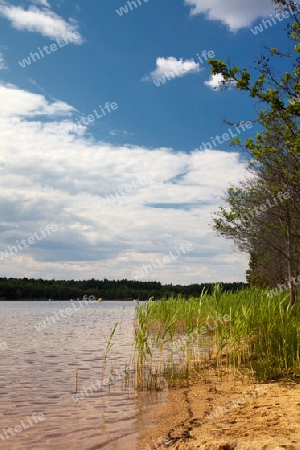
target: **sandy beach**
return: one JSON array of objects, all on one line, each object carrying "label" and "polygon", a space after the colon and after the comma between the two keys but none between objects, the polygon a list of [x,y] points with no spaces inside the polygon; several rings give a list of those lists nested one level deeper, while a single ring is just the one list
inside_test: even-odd
[{"label": "sandy beach", "polygon": [[300,385],[292,382],[274,382],[259,384],[253,382],[240,380],[229,377],[220,381],[212,376],[186,388],[170,391],[168,403],[149,413],[147,424],[148,428],[141,439],[139,450],[162,449],[193,450],[300,450]]}]

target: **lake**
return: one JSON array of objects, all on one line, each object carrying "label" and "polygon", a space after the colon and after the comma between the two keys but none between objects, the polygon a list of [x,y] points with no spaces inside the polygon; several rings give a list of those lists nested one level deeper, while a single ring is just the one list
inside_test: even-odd
[{"label": "lake", "polygon": [[[91,450],[97,449],[118,450],[126,448],[135,449],[144,423],[147,410],[159,403],[167,401],[167,391],[153,395],[137,394],[131,385],[126,384],[126,374],[130,369],[134,352],[133,344],[133,323],[135,303],[114,301],[98,303],[60,302],[16,302],[0,302],[1,323],[0,336],[0,448],[8,450],[50,449]],[[103,373],[108,336],[116,323],[118,323],[106,361],[106,375]]]}]

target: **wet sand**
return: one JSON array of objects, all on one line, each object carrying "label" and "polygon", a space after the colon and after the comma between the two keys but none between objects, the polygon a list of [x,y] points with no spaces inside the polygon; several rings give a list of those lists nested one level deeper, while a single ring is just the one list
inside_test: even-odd
[{"label": "wet sand", "polygon": [[300,385],[292,382],[273,382],[266,384],[261,384],[235,379],[231,376],[219,382],[213,374],[189,387],[170,391],[168,403],[149,412],[147,419],[147,428],[140,441],[139,450],[161,449],[184,450],[300,450]]}]

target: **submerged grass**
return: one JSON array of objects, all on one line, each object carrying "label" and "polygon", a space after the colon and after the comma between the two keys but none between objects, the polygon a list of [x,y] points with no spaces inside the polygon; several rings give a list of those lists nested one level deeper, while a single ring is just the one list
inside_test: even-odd
[{"label": "submerged grass", "polygon": [[220,285],[216,285],[212,295],[208,295],[204,292],[197,298],[192,297],[187,300],[181,297],[165,298],[155,302],[149,301],[137,307],[135,321],[136,372],[138,389],[159,390],[164,379],[169,387],[187,385],[193,377],[201,375],[207,367],[213,367],[220,377],[229,370],[264,381],[284,378],[300,380],[300,305],[289,306],[288,295],[283,294],[270,299],[267,292],[256,289],[248,289],[233,293],[222,293]]}]

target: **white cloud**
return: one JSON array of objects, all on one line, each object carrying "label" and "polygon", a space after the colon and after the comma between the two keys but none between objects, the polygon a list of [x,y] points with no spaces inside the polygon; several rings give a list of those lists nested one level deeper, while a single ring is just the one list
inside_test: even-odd
[{"label": "white cloud", "polygon": [[[40,115],[50,115],[54,116],[64,114],[71,114],[72,111],[75,111],[74,108],[63,102],[57,101],[50,104],[47,101],[44,96],[17,89],[16,86],[0,84],[0,98],[5,98],[5,102],[0,102],[0,117],[4,117],[23,116],[32,117]],[[7,92],[10,93],[9,97],[6,96]]]},{"label": "white cloud", "polygon": [[144,76],[142,80],[145,81],[150,80],[154,80],[160,77],[166,76],[168,75],[173,77],[173,78],[185,76],[189,73],[196,73],[201,71],[200,64],[195,62],[194,60],[184,60],[182,59],[178,60],[174,57],[170,57],[166,58],[162,57],[158,57],[156,61],[156,69],[148,75]]},{"label": "white cloud", "polygon": [[0,52],[0,70],[3,70],[7,68],[7,67],[4,60],[3,54]]},{"label": "white cloud", "polygon": [[110,130],[109,134],[112,136],[124,136],[122,137],[127,136],[131,134],[127,132],[129,131],[123,130]]},{"label": "white cloud", "polygon": [[[213,89],[220,89],[224,84],[224,78],[222,74],[217,74],[215,75],[211,75],[210,80],[205,82],[204,84],[212,88]],[[227,88],[229,87],[233,87],[234,86],[236,82],[234,80],[232,81],[228,81],[225,83]]]},{"label": "white cloud", "polygon": [[33,3],[39,4],[44,6],[48,8],[51,8],[51,6],[48,2],[47,0],[33,0]]},{"label": "white cloud", "polygon": [[[216,210],[221,202],[221,195],[230,182],[235,182],[244,176],[245,165],[240,162],[238,153],[206,150],[193,155],[166,148],[149,149],[141,146],[113,146],[104,142],[94,142],[85,133],[85,127],[74,124],[70,115],[76,110],[62,101],[49,102],[41,95],[33,94],[10,85],[0,85],[0,146],[1,150],[0,205],[2,213],[0,223],[0,252],[40,230],[48,224],[56,224],[59,230],[50,236],[0,262],[2,276],[20,276],[54,278],[90,278],[94,276],[105,278],[132,278],[132,273],[154,260],[168,254],[182,243],[192,242],[194,250],[148,275],[150,279],[156,279],[166,283],[188,283],[220,280],[233,281],[244,279],[247,258],[233,253],[228,242],[221,238],[217,238],[208,225],[211,221],[211,212]],[[155,176],[155,180],[118,197],[114,194],[119,188],[132,183],[151,173]],[[97,208],[98,201],[104,199],[109,195],[114,199]]]},{"label": "white cloud", "polygon": [[[35,6],[30,6],[27,11],[18,6],[9,5],[4,1],[0,1],[0,15],[10,20],[13,27],[18,30],[41,33],[44,36],[54,39],[58,39],[69,35],[67,34],[77,32],[78,28],[77,22],[71,18],[69,22],[67,22],[61,17],[48,9],[40,9]],[[77,39],[72,40],[72,43],[79,45],[83,42],[81,36]]]},{"label": "white cloud", "polygon": [[229,26],[232,31],[234,31],[244,27],[249,27],[258,17],[266,17],[274,12],[274,5],[272,5],[272,0],[225,0],[185,0],[185,5],[190,6],[191,8],[191,15],[205,14],[209,20],[218,20]]}]

